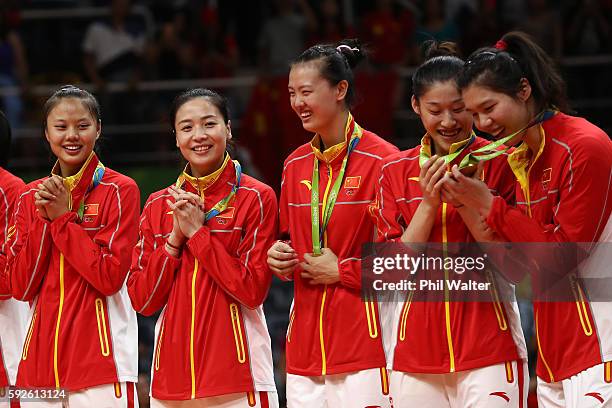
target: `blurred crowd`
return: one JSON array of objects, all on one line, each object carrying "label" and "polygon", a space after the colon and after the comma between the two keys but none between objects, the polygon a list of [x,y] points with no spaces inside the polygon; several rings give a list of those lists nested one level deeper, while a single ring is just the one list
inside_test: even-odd
[{"label": "blurred crowd", "polygon": [[[558,61],[612,55],[612,0],[374,0],[221,0],[139,0],[88,1],[66,0],[0,0],[0,106],[15,129],[39,126],[41,100],[47,97],[30,91],[37,85],[90,82],[103,107],[103,124],[165,124],[171,97],[183,89],[159,86],[155,92],[145,90],[142,85],[154,81],[193,80],[219,78],[255,77],[254,85],[247,87],[219,87],[219,91],[229,98],[240,154],[251,173],[278,188],[282,162],[288,153],[308,138],[289,106],[287,88],[288,63],[310,45],[337,41],[344,38],[359,38],[370,52],[369,64],[357,72],[356,87],[361,97],[353,113],[367,128],[405,148],[421,135],[420,125],[410,128],[393,120],[396,111],[408,108],[411,68],[421,62],[421,43],[431,39],[457,41],[466,56],[478,47],[494,44],[503,32],[516,28],[531,34],[542,47]],[[570,97],[575,100],[604,97],[612,88],[609,59],[602,63],[565,65],[563,71],[568,78]],[[289,284],[275,281],[266,304],[266,309],[278,373],[277,384],[281,394],[283,389],[283,346],[291,295]],[[146,145],[148,150],[174,150],[174,141],[166,131],[137,137],[107,136],[104,161],[112,164],[119,152],[141,152]],[[142,379],[139,392],[147,394],[154,320],[142,318],[140,327]],[[17,140],[16,159],[41,152],[31,143]],[[607,123],[591,117],[601,128],[612,127],[606,115]],[[100,7],[108,8],[101,14],[85,12]],[[117,83],[125,85],[119,92],[111,88]],[[64,17],[56,11],[68,10]]]},{"label": "blurred crowd", "polygon": [[[104,93],[106,83],[118,81],[128,83],[137,90],[139,81],[231,77],[250,69],[269,78],[287,73],[288,62],[308,46],[349,37],[358,37],[371,48],[371,69],[416,66],[420,60],[420,44],[429,39],[458,41],[466,54],[483,45],[492,44],[508,29],[517,28],[529,33],[554,57],[612,53],[612,0],[376,0],[371,2],[330,0],[255,0],[247,2],[236,0],[177,0],[173,1],[151,0],[78,1],[72,0],[0,0],[0,86],[17,85],[25,92],[30,84],[55,83],[69,80],[94,83],[98,93]],[[111,11],[106,18],[70,15],[65,18],[28,18],[30,10],[82,9],[101,6],[109,7]],[[21,123],[24,105],[13,96],[3,98],[4,109],[17,125]],[[139,113],[114,108],[125,115]]]}]

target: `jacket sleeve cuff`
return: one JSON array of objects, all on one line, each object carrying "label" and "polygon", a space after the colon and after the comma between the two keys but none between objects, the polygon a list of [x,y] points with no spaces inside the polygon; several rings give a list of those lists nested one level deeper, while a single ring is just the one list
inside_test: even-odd
[{"label": "jacket sleeve cuff", "polygon": [[206,226],[202,226],[187,242],[186,244],[190,251],[194,255],[201,253],[210,246],[210,229]]},{"label": "jacket sleeve cuff", "polygon": [[343,286],[354,289],[358,290],[361,288],[361,284],[360,277],[361,279],[360,268],[356,274],[354,270],[354,265],[355,261],[350,260],[343,262],[339,259],[338,262],[338,266],[340,282]]}]

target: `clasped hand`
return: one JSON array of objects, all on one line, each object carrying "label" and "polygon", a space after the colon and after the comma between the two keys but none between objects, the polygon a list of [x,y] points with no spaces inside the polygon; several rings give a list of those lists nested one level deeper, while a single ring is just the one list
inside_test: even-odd
[{"label": "clasped hand", "polygon": [[197,195],[174,186],[170,186],[167,190],[174,200],[174,202],[169,199],[165,200],[173,215],[173,228],[170,236],[167,242],[176,247],[181,247],[187,239],[190,239],[204,224],[204,219],[205,215],[204,208],[204,201]]},{"label": "clasped hand", "polygon": [[61,177],[57,175],[53,175],[37,185],[38,189],[34,196],[35,201],[34,203],[41,217],[49,221],[52,221],[70,211],[69,206],[70,194],[64,185]]}]

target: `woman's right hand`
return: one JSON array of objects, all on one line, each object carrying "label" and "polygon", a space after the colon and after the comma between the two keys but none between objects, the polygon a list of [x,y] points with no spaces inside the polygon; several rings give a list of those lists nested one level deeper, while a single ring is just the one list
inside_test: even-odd
[{"label": "woman's right hand", "polygon": [[437,208],[440,204],[441,200],[441,196],[440,192],[443,184],[442,180],[447,170],[445,160],[437,155],[434,155],[422,166],[419,178],[419,182],[423,197],[423,203],[428,205],[433,208]]},{"label": "woman's right hand", "polygon": [[42,185],[39,183],[39,190],[35,194],[35,201],[34,203],[40,217],[50,222],[50,220],[45,207],[51,200],[56,198],[50,193],[45,190],[40,190]]},{"label": "woman's right hand", "polygon": [[182,248],[187,239],[180,228],[179,219],[176,211],[178,207],[186,205],[186,201],[174,203],[170,200],[166,200],[168,207],[173,211],[172,215],[173,221],[173,227],[171,232],[167,240],[172,247]]},{"label": "woman's right hand", "polygon": [[291,247],[289,243],[282,241],[276,241],[268,251],[267,254],[268,255],[267,262],[270,269],[282,279],[285,280],[290,280],[293,272],[299,261],[297,254],[293,248]]}]

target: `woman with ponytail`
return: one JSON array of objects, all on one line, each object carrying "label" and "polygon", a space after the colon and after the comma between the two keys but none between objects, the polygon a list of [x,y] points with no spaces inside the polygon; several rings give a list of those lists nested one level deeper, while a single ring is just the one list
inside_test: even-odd
[{"label": "woman with ponytail", "polygon": [[571,244],[558,245],[562,243],[594,243],[610,235],[609,217],[612,210],[611,180],[612,174],[612,143],[606,133],[583,118],[568,115],[564,83],[549,57],[524,33],[512,32],[503,36],[494,47],[479,49],[470,56],[459,78],[459,83],[467,110],[472,114],[478,129],[517,148],[507,157],[515,175],[516,208],[491,194],[484,183],[462,175],[456,166],[452,169],[454,177],[447,180],[443,188],[455,200],[479,213],[491,230],[507,241],[518,242],[546,243],[553,263],[539,265],[529,271],[534,285],[541,285],[542,279],[557,279],[556,287],[566,287],[570,297],[534,301],[535,328],[538,347],[538,399],[541,407],[583,407],[612,402],[612,325],[608,317],[612,315],[612,302],[590,302],[588,292],[576,273],[555,262],[573,252]]},{"label": "woman with ponytail", "polygon": [[183,92],[175,98],[170,115],[172,130],[182,156],[188,162],[184,170],[170,187],[152,194],[145,205],[140,220],[140,238],[133,252],[128,288],[133,307],[140,313],[148,316],[162,309],[156,325],[156,339],[154,348],[151,389],[151,407],[179,408],[202,407],[244,408],[278,408],[278,399],[274,382],[270,338],[268,333],[262,304],[268,292],[272,275],[266,263],[266,251],[272,243],[277,225],[277,207],[276,196],[270,187],[243,173],[239,162],[230,158],[226,147],[232,136],[226,99],[212,90],[197,88]]},{"label": "woman with ponytail", "polygon": [[[509,283],[502,279],[495,279],[489,271],[481,275],[450,270],[448,275],[422,267],[414,273],[418,288],[405,293],[394,302],[393,323],[394,330],[391,384],[391,393],[396,407],[522,407],[526,402],[527,377],[526,348],[521,331],[517,305],[506,298],[494,300],[498,293],[514,293]],[[472,132],[472,115],[466,111],[456,80],[464,65],[453,43],[437,43],[433,41],[428,44],[426,60],[415,72],[412,79],[413,88],[412,107],[421,120],[426,132],[419,146],[388,157],[384,161],[377,191],[375,214],[377,218],[379,242],[414,244],[428,243],[427,255],[458,244],[495,240],[481,227],[478,213],[446,196],[442,190],[451,163],[460,162],[489,143]],[[494,191],[505,201],[512,201],[514,195],[512,172],[502,155],[489,161],[474,177],[481,179],[486,188]],[[445,279],[444,285],[463,277],[491,283],[484,299],[466,291],[443,295],[439,292],[419,290],[419,281]],[[400,250],[402,245],[388,246]]]},{"label": "woman with ponytail", "polygon": [[282,179],[280,205],[280,232],[282,240],[275,243],[268,252],[268,264],[281,279],[294,280],[294,299],[287,336],[287,399],[290,408],[389,406],[388,382],[377,301],[361,298],[361,245],[372,240],[375,225],[368,212],[368,206],[374,198],[374,190],[377,173],[383,158],[397,150],[394,146],[360,126],[350,112],[355,95],[352,69],[365,55],[356,40],[346,40],[334,45],[316,45],[306,50],[292,63],[288,85],[291,106],[300,119],[304,128],[314,134],[313,139],[295,150],[285,161]]}]

